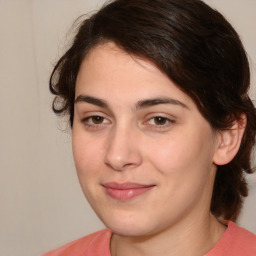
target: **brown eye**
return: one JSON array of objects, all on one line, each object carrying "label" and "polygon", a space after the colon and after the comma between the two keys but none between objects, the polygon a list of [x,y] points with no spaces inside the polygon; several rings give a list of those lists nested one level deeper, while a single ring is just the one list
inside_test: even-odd
[{"label": "brown eye", "polygon": [[102,125],[107,125],[111,122],[110,121],[102,116],[96,115],[94,116],[90,116],[85,118],[81,120],[83,124],[89,127],[100,127]]},{"label": "brown eye", "polygon": [[91,119],[92,123],[95,124],[100,124],[104,122],[104,118],[100,116],[92,116]]},{"label": "brown eye", "polygon": [[152,127],[154,127],[158,129],[166,129],[173,125],[175,121],[165,117],[161,116],[155,116],[153,117],[149,119],[148,119],[147,123]]},{"label": "brown eye", "polygon": [[168,119],[163,117],[162,117],[158,116],[160,117],[154,117],[153,120],[155,124],[156,125],[165,125],[168,121]]}]

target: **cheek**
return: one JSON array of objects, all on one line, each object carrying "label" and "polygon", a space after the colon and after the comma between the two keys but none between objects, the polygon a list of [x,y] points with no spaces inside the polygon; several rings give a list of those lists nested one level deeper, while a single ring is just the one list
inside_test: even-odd
[{"label": "cheek", "polygon": [[208,135],[202,137],[198,135],[194,134],[194,136],[184,137],[186,136],[175,136],[161,144],[154,143],[148,148],[147,155],[147,160],[154,169],[161,176],[157,176],[162,192],[162,198],[165,202],[170,202],[170,212],[174,209],[180,209],[180,211],[195,204],[202,195],[204,193],[207,198],[211,196],[210,186],[213,179],[212,173],[212,148],[208,146],[211,142],[205,138],[209,139]]},{"label": "cheek", "polygon": [[89,178],[92,174],[96,174],[100,168],[99,167],[100,160],[102,157],[102,145],[100,145],[94,138],[94,140],[84,136],[82,134],[75,130],[73,130],[72,138],[72,142],[73,154],[77,172],[80,180],[84,177]]},{"label": "cheek", "polygon": [[203,172],[209,169],[212,163],[213,151],[212,137],[209,131],[203,131],[190,131],[190,133],[183,133],[175,134],[163,140],[154,141],[149,145],[145,148],[148,161],[158,169],[164,175],[171,175],[177,173],[180,175],[184,174],[189,175],[188,174]]},{"label": "cheek", "polygon": [[93,206],[95,201],[100,200],[96,198],[101,194],[97,192],[98,186],[94,186],[100,183],[102,164],[100,167],[101,160],[100,144],[99,146],[96,139],[93,143],[88,137],[79,136],[79,133],[73,133],[72,140],[73,153],[77,174],[81,188],[82,188],[83,192],[89,203]]}]

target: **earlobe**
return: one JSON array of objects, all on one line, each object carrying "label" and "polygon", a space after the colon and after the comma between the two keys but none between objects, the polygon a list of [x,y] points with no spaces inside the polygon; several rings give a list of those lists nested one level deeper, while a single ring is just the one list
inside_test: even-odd
[{"label": "earlobe", "polygon": [[240,147],[247,121],[246,116],[242,113],[239,120],[235,120],[231,128],[226,130],[220,131],[218,135],[219,136],[218,143],[214,156],[213,161],[216,165],[224,165],[229,163],[234,158],[238,151]]}]

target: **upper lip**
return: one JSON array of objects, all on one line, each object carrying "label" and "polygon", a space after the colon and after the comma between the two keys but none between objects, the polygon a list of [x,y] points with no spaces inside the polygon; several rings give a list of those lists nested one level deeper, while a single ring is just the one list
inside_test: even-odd
[{"label": "upper lip", "polygon": [[103,186],[107,188],[123,190],[128,189],[145,188],[150,187],[156,186],[152,184],[147,185],[149,184],[142,184],[130,182],[121,183],[115,182],[106,182],[108,183],[104,183]]}]

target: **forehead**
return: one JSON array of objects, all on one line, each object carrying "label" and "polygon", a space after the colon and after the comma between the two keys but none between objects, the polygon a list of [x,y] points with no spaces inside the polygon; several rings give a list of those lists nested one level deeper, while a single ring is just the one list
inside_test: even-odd
[{"label": "forehead", "polygon": [[[145,58],[133,55],[128,53],[122,49],[112,42],[108,42],[101,44],[97,45],[91,49],[89,51],[82,62],[78,76],[83,72],[87,73],[86,69],[102,75],[111,76],[111,74],[120,74],[130,72],[140,74],[144,73],[146,75],[149,71],[151,74],[156,73],[161,73],[164,75],[156,66],[153,62],[148,60]],[[132,79],[131,75],[129,79]]]},{"label": "forehead", "polygon": [[177,85],[153,63],[147,59],[129,54],[115,45],[114,43],[106,43],[97,46],[90,50],[82,62],[78,75],[76,85],[76,95],[83,93],[97,93],[97,95],[105,96],[116,93],[127,96],[136,90],[138,96],[143,93],[143,97],[162,96],[168,95],[170,96],[174,95],[179,98],[185,101],[191,101],[190,97],[181,91]]}]

